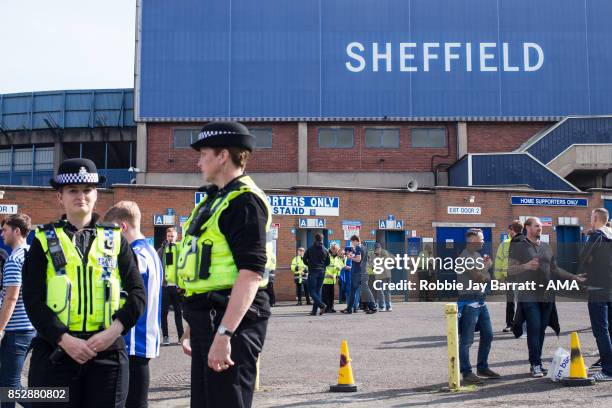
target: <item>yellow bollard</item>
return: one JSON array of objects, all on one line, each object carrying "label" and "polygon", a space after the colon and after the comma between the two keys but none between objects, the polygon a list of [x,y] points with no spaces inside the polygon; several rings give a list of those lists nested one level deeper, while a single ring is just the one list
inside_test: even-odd
[{"label": "yellow bollard", "polygon": [[458,309],[456,303],[449,303],[445,305],[445,312],[447,324],[448,365],[448,380],[449,388],[452,392],[460,389],[460,378],[459,355],[458,326]]},{"label": "yellow bollard", "polygon": [[261,390],[260,389],[260,362],[261,354],[260,354],[257,359],[256,364],[256,373],[255,386],[254,390],[257,391]]}]

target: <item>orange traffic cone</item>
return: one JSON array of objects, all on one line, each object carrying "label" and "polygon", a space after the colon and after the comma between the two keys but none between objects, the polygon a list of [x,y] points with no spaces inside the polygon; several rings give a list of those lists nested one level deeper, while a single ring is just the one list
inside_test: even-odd
[{"label": "orange traffic cone", "polygon": [[354,383],[351,364],[347,342],[346,340],[342,340],[341,347],[340,363],[338,377],[338,384],[330,386],[330,392],[357,392],[357,387]]},{"label": "orange traffic cone", "polygon": [[587,377],[587,372],[580,348],[580,344],[577,332],[572,332],[570,336],[570,341],[571,357],[569,377],[562,379],[562,384],[566,386],[586,386],[594,384],[595,380],[591,377]]}]

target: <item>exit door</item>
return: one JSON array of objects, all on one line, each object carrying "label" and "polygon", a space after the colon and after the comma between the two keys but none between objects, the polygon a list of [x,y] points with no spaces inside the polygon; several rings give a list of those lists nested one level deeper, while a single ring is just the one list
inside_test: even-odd
[{"label": "exit door", "polygon": [[[465,234],[472,227],[436,227],[436,233],[435,252],[436,256],[443,259],[448,257],[454,259],[458,257],[461,252],[465,249]],[[482,256],[488,255],[493,259],[492,250],[492,229],[489,227],[478,227],[483,233],[485,242],[482,250],[480,251]],[[437,277],[440,282],[452,282],[456,280],[456,272],[444,269],[437,272]],[[443,297],[447,297],[456,296],[456,291],[438,291],[438,296]]]},{"label": "exit door", "polygon": [[[376,241],[382,244],[383,248],[387,250],[392,256],[398,255],[403,256],[406,250],[405,241],[405,232],[402,230],[376,230]],[[393,268],[391,279],[392,282],[400,282],[404,279],[408,279],[405,271]],[[391,291],[392,294],[400,294],[405,291]]]},{"label": "exit door", "polygon": [[580,227],[576,226],[556,226],[557,242],[557,265],[563,269],[571,273],[576,274],[578,269],[580,246]]}]

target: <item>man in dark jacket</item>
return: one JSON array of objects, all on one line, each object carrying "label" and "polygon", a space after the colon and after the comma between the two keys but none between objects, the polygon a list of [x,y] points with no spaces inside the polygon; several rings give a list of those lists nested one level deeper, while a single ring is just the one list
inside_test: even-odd
[{"label": "man in dark jacket", "polygon": [[592,329],[599,350],[602,371],[594,375],[595,381],[612,381],[612,335],[609,323],[609,317],[612,312],[612,229],[606,226],[609,218],[609,212],[604,208],[597,208],[592,211],[591,218],[591,228],[586,245],[581,253],[581,264],[586,275],[589,298],[588,306]]},{"label": "man in dark jacket", "polygon": [[534,282],[536,290],[522,291],[517,292],[518,303],[517,308],[521,308],[522,315],[527,323],[527,341],[529,354],[530,370],[532,377],[539,378],[544,376],[546,370],[543,370],[541,358],[546,328],[549,324],[554,307],[554,292],[546,289],[550,281],[554,279],[564,279],[584,282],[584,279],[561,269],[557,265],[555,257],[549,245],[540,241],[542,225],[538,217],[530,217],[525,222],[525,235],[520,234],[513,238],[510,246],[508,276],[515,282]]},{"label": "man in dark jacket", "polygon": [[321,298],[325,269],[330,263],[330,257],[328,251],[323,245],[323,236],[317,233],[314,237],[315,241],[312,246],[307,249],[303,258],[304,263],[308,266],[309,274],[308,282],[310,295],[313,300],[313,308],[310,314],[314,316],[317,312],[317,308],[319,308],[321,316],[325,311],[327,306],[323,303]]}]

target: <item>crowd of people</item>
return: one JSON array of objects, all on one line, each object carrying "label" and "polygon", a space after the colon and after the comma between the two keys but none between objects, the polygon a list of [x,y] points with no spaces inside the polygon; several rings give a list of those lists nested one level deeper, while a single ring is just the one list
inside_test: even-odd
[{"label": "crowd of people", "polygon": [[[175,228],[168,228],[164,245],[156,252],[140,231],[141,214],[137,202],[119,201],[101,217],[93,212],[97,199],[96,186],[103,181],[92,160],[71,158],[62,162],[51,184],[57,191],[57,200],[65,213],[62,218],[37,228],[31,246],[25,241],[32,227],[29,215],[20,213],[7,216],[1,221],[3,242],[11,249],[11,256],[0,250],[0,387],[21,388],[21,374],[27,353],[32,350],[28,379],[29,387],[70,387],[70,407],[110,406],[147,407],[149,383],[149,361],[159,355],[161,345],[170,343],[167,315],[173,309],[178,338],[185,354],[191,356],[192,405],[202,406],[251,406],[258,356],[263,346],[270,309],[274,302],[272,274],[276,263],[269,238],[271,214],[264,194],[243,171],[254,142],[246,127],[231,121],[206,125],[193,147],[201,153],[198,164],[210,186],[204,189],[205,198],[192,212],[180,241]],[[560,269],[549,245],[541,240],[542,223],[535,217],[509,224],[508,238],[500,244],[494,261],[482,252],[484,237],[480,229],[469,229],[466,234],[466,247],[458,257],[484,260],[483,265],[458,275],[458,281],[486,283],[493,279],[511,282],[535,281],[539,284],[534,291],[508,290],[505,329],[519,338],[525,330],[531,376],[543,377],[542,355],[545,329],[550,326],[559,334],[560,326],[553,292],[544,288],[554,278],[575,281],[588,291],[588,311],[600,356],[596,381],[612,381],[612,330],[608,320],[612,312],[612,233],[607,209],[597,208],[591,214],[591,227],[581,253],[578,275]],[[368,250],[357,235],[350,237],[350,246],[325,248],[322,234],[316,234],[310,248],[299,248],[290,265],[295,284],[297,305],[312,305],[310,316],[337,313],[336,305],[343,305],[342,313],[393,311],[388,286],[374,283],[392,281],[391,254],[378,242]],[[501,376],[489,368],[488,359],[494,335],[485,292],[466,288],[458,292],[460,369],[465,383],[474,384]],[[475,375],[471,367],[469,353],[477,327],[481,334]],[[421,263],[416,276],[428,280],[435,276],[428,263]],[[427,246],[418,257],[433,255]]]}]

